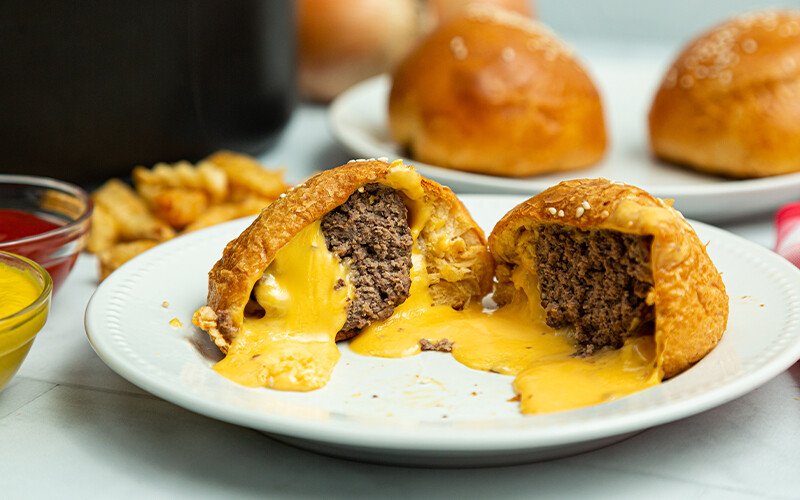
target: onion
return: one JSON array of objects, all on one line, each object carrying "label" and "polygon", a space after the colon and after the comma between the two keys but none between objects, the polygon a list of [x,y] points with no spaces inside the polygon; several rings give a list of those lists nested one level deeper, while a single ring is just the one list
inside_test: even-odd
[{"label": "onion", "polygon": [[307,98],[320,101],[328,101],[350,86],[366,78],[391,70],[413,45],[419,32],[417,1],[413,0],[297,0],[298,14],[299,83],[301,94]]}]

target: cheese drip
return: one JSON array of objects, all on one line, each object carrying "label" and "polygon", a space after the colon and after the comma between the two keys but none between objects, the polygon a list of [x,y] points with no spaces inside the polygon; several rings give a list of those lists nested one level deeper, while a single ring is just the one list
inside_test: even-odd
[{"label": "cheese drip", "polygon": [[255,299],[266,313],[261,319],[246,315],[240,332],[234,339],[225,358],[213,367],[218,373],[240,384],[253,387],[263,386],[281,390],[304,391],[318,389],[327,383],[340,356],[335,340],[336,334],[345,323],[349,299],[352,293],[352,287],[348,280],[347,270],[338,257],[329,252],[320,225],[319,220],[300,231],[276,256],[254,288]]},{"label": "cheese drip", "polygon": [[590,357],[575,357],[575,345],[565,334],[546,325],[544,310],[540,307],[538,284],[532,276],[518,268],[512,277],[517,290],[514,300],[506,306],[496,310],[485,310],[476,303],[459,312],[443,305],[433,305],[424,258],[415,241],[410,296],[388,320],[368,326],[350,344],[350,348],[359,354],[394,358],[415,355],[421,351],[420,340],[425,339],[435,344],[445,340],[452,344],[452,355],[456,360],[470,368],[515,376],[513,385],[520,398],[522,413],[543,413],[567,410],[610,401],[659,383],[662,376],[657,366],[653,338],[648,336],[629,339],[621,349],[602,351]]}]

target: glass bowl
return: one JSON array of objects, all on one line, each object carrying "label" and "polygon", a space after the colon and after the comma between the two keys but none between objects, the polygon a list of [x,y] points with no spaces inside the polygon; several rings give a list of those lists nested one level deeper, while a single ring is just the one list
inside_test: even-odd
[{"label": "glass bowl", "polygon": [[[4,388],[19,368],[29,351],[34,339],[45,323],[49,312],[53,285],[50,275],[43,267],[31,260],[24,257],[0,251],[0,392]],[[14,301],[18,305],[11,305]]]},{"label": "glass bowl", "polygon": [[[84,248],[90,224],[93,206],[88,194],[80,187],[50,178],[16,175],[0,175],[0,251],[17,254],[30,258],[44,267],[51,275],[55,291],[57,291],[71,270],[79,254]],[[20,231],[29,222],[26,218],[23,222],[18,221],[19,212],[35,216],[39,220],[42,231],[36,234],[20,236]],[[2,226],[4,216],[6,230]],[[33,219],[34,225],[39,224]]]}]

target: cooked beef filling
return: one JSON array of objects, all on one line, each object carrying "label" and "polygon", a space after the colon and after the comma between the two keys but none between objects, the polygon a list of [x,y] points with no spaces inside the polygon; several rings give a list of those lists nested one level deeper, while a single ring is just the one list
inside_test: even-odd
[{"label": "cooked beef filling", "polygon": [[541,295],[541,303],[547,315],[547,325],[556,328],[570,328],[580,346],[581,352],[587,354],[606,346],[617,348],[622,345],[626,337],[642,333],[652,326],[654,307],[646,304],[645,299],[654,283],[650,263],[650,249],[653,238],[626,234],[609,230],[585,230],[552,224],[539,226],[535,247]]},{"label": "cooked beef filling", "polygon": [[411,256],[413,241],[408,221],[408,212],[400,194],[396,190],[377,184],[370,184],[350,196],[346,202],[323,217],[321,226],[329,250],[341,258],[349,267],[349,277],[354,288],[354,296],[349,305],[346,321],[341,332],[353,332],[368,325],[374,321],[388,318],[397,306],[408,298],[410,287]]},{"label": "cooked beef filling", "polygon": [[448,339],[441,339],[434,343],[428,339],[424,338],[419,340],[419,344],[422,351],[452,352],[453,342]]}]

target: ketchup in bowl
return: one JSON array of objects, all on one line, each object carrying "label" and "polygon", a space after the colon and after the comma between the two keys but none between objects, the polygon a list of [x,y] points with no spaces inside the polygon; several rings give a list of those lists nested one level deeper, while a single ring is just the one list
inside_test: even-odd
[{"label": "ketchup in bowl", "polygon": [[0,175],[0,250],[24,256],[36,262],[46,269],[52,277],[53,288],[56,292],[69,273],[83,248],[90,223],[92,204],[86,192],[74,185],[52,179],[26,176]]},{"label": "ketchup in bowl", "polygon": [[0,209],[0,242],[4,242],[40,234],[62,226],[61,225],[50,221],[30,213],[14,209]]}]

